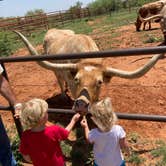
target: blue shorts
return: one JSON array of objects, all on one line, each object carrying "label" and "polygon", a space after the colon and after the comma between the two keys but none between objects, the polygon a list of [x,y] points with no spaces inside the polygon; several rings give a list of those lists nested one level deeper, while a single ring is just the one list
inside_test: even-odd
[{"label": "blue shorts", "polygon": [[94,161],[94,166],[99,166],[95,163]]},{"label": "blue shorts", "polygon": [[0,118],[0,164],[4,166],[15,166],[17,165],[11,150],[9,138],[8,137],[6,131],[2,122],[1,116]]},{"label": "blue shorts", "polygon": [[123,160],[120,166],[125,166],[125,161]]},{"label": "blue shorts", "polygon": [[[125,166],[125,162],[124,159],[120,166]],[[94,166],[99,166],[95,163],[94,161]]]}]

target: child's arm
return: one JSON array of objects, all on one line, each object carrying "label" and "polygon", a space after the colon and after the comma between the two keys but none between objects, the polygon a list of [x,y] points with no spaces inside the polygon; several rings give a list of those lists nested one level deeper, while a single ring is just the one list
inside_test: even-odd
[{"label": "child's arm", "polygon": [[32,163],[32,161],[29,155],[22,155],[24,159],[25,160],[30,163]]},{"label": "child's arm", "polygon": [[123,139],[122,137],[119,141],[120,147],[123,151],[124,149],[127,154],[128,155],[130,155],[130,152],[129,147],[126,141],[125,136]]},{"label": "child's arm", "polygon": [[88,136],[90,131],[89,128],[87,121],[85,116],[83,116],[83,118],[81,122],[81,126],[84,128],[85,136],[86,139],[89,143]]},{"label": "child's arm", "polygon": [[76,123],[79,119],[80,118],[80,114],[78,113],[76,113],[72,118],[70,122],[65,129],[69,131],[71,131]]}]

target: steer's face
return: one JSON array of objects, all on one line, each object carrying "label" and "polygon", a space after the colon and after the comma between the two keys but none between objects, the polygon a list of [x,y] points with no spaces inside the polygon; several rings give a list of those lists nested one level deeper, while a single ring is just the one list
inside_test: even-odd
[{"label": "steer's face", "polygon": [[101,86],[103,82],[103,72],[101,68],[92,66],[85,66],[80,69],[75,76],[74,81],[75,86],[76,88],[75,93],[75,97],[76,99],[73,108],[76,112],[80,112],[82,114],[86,114],[90,105],[90,103],[92,103],[98,100],[100,89]]}]

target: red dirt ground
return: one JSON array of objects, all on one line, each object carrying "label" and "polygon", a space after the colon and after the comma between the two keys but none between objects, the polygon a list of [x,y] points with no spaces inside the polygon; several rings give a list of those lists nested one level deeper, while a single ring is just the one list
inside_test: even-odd
[{"label": "red dirt ground", "polygon": [[[166,59],[158,61],[156,65],[146,74],[140,78],[131,80],[119,78],[113,78],[109,84],[103,86],[101,92],[100,98],[107,96],[111,97],[116,112],[129,113],[133,113],[162,115],[166,115]],[[20,62],[18,63],[9,63],[5,65],[6,67],[9,78],[12,88],[20,102],[26,101],[32,98],[36,97],[46,99],[60,92],[58,84],[56,79],[52,72],[42,68],[34,62]],[[121,35],[115,37],[110,39],[108,33],[107,34],[97,35],[97,36],[92,34],[92,38],[94,38],[99,46],[101,50],[112,48],[125,48],[142,47],[155,46],[161,43],[143,43],[143,36],[146,34],[153,33],[154,35],[161,36],[160,29],[156,29],[152,31],[135,32],[135,28],[132,24],[128,26],[124,26],[119,29],[109,32],[112,33],[116,31]],[[129,133],[136,132],[142,137],[150,140],[154,140],[161,139],[166,140],[166,123],[139,121],[119,120],[119,122],[125,129]],[[147,59],[138,61],[134,63],[129,63],[138,58],[138,57],[129,57],[109,58],[105,58],[104,63],[105,65],[120,69],[128,70],[132,70],[136,69],[148,61]],[[2,117],[9,129],[13,125],[13,121],[10,113],[8,112],[1,111]],[[21,56],[28,55],[27,49],[20,49],[12,56]],[[0,103],[6,104],[6,101],[2,98],[0,98]],[[42,50],[42,47],[38,45],[38,49]],[[107,42],[109,38],[111,41]]]}]

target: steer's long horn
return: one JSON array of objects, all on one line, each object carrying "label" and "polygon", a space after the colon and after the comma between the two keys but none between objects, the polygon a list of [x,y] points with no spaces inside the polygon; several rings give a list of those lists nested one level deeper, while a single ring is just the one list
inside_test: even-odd
[{"label": "steer's long horn", "polygon": [[[58,63],[52,63],[48,61],[37,61],[38,64],[43,67],[49,70],[61,69],[66,70],[66,69],[75,70],[77,69],[77,65],[73,63],[64,63],[66,64]],[[39,53],[37,51],[27,39],[23,34],[17,31],[12,31],[15,32],[20,37],[28,49],[32,56],[33,55],[39,55]]]},{"label": "steer's long horn", "polygon": [[155,55],[150,59],[148,63],[147,63],[143,66],[134,71],[128,71],[120,70],[108,67],[107,69],[106,67],[105,74],[107,76],[116,76],[124,78],[129,78],[129,79],[141,77],[142,76],[152,68],[159,59],[164,57],[164,54],[159,54]]},{"label": "steer's long horn", "polygon": [[73,63],[64,63],[66,64],[58,63],[52,63],[48,61],[38,61],[37,63],[41,66],[49,70],[53,70],[54,72],[55,69],[64,70],[69,70],[76,71],[78,67],[78,65]]},{"label": "steer's long horn", "polygon": [[150,16],[152,17],[142,18],[140,15],[139,17],[142,22],[146,22],[151,20],[154,19],[160,18],[164,17],[160,14],[156,14],[158,15]]}]

